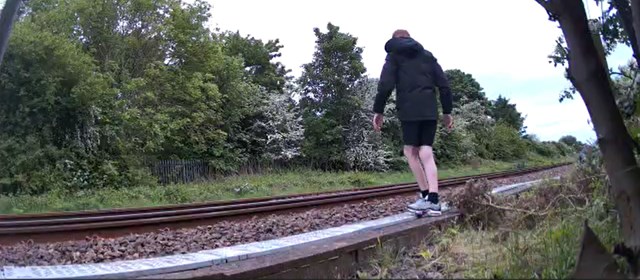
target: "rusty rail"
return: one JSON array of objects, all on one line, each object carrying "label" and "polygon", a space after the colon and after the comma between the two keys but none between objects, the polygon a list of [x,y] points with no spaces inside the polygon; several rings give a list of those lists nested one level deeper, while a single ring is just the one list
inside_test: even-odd
[{"label": "rusty rail", "polygon": [[[84,238],[88,235],[98,234],[107,237],[113,237],[138,232],[146,232],[164,228],[176,228],[201,225],[224,219],[244,218],[260,215],[301,210],[314,206],[323,206],[337,203],[379,198],[417,191],[415,182],[406,184],[387,185],[325,193],[310,193],[259,198],[151,207],[53,213],[46,213],[22,215],[0,215],[0,244],[6,245],[28,240],[39,241],[59,241]],[[470,179],[486,178],[491,179],[521,175],[566,165],[569,163],[565,163],[550,166],[530,168],[526,169],[452,178],[439,181],[440,187],[448,187],[466,183]]]}]

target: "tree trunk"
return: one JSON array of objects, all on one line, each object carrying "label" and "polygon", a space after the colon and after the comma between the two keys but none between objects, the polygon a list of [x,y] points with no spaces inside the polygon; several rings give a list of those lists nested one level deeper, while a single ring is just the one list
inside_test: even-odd
[{"label": "tree trunk", "polygon": [[2,64],[2,60],[8,44],[13,23],[17,15],[20,5],[21,0],[7,0],[4,7],[2,7],[2,12],[0,15],[0,67]]},{"label": "tree trunk", "polygon": [[640,68],[640,45],[637,38],[636,33],[637,28],[634,27],[634,25],[631,8],[630,7],[629,0],[613,0],[611,4],[618,12],[622,22],[623,28],[627,34],[629,38],[629,42],[633,51],[633,56],[636,61],[636,63]]},{"label": "tree trunk", "polygon": [[[634,31],[635,36],[635,40],[630,43],[633,43],[631,44],[636,46],[636,48],[640,49],[640,17],[639,18],[640,12],[640,0],[630,0],[631,6],[631,16],[633,24],[632,24]],[[640,64],[637,66],[640,67]],[[625,26],[626,28],[626,23]]]},{"label": "tree trunk", "polygon": [[605,69],[609,69],[607,59],[606,61],[606,56],[600,33],[595,27],[591,26],[589,26],[596,49],[599,55],[599,57]]},{"label": "tree trunk", "polygon": [[[600,59],[589,28],[583,2],[579,0],[536,0],[554,18],[558,21],[565,37],[569,51],[569,72],[572,83],[580,93],[586,105],[595,128],[599,146],[602,152],[605,168],[611,182],[613,194],[621,221],[620,225],[626,246],[632,249],[637,257],[640,246],[640,172],[633,151],[633,142],[625,126],[621,115],[617,107],[609,81],[608,72]],[[638,268],[638,261],[636,257],[631,266]],[[637,4],[638,0],[633,0],[632,5]],[[637,34],[640,28],[635,28]],[[634,22],[638,22],[639,17]]]}]

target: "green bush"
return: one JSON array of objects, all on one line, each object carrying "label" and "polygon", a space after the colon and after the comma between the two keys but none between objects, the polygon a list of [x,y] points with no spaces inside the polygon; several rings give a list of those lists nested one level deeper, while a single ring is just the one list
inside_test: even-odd
[{"label": "green bush", "polygon": [[388,164],[389,164],[389,169],[393,171],[403,171],[407,170],[408,163],[405,157],[403,156],[392,157],[391,159]]},{"label": "green bush", "polygon": [[575,154],[576,151],[571,147],[561,142],[552,142],[552,145],[554,145],[557,151],[558,155],[563,156],[569,156]]},{"label": "green bush", "polygon": [[451,165],[466,163],[477,155],[475,146],[469,133],[462,129],[454,129],[450,132],[440,129],[436,132],[436,138],[433,146],[435,158],[438,164],[453,164]]},{"label": "green bush", "polygon": [[528,149],[529,150],[541,156],[546,157],[554,157],[558,156],[558,152],[556,147],[552,144],[545,142],[539,142],[528,140],[526,140],[526,142]]},{"label": "green bush", "polygon": [[493,127],[491,132],[485,137],[490,137],[489,139],[485,139],[486,146],[486,150],[490,159],[497,160],[512,160],[520,158],[526,154],[527,149],[525,142],[520,136],[518,131],[503,123],[499,122]]},{"label": "green bush", "polygon": [[5,166],[0,172],[0,194],[40,194],[56,189],[68,191],[74,191],[90,189],[115,188],[130,186],[147,186],[155,183],[155,179],[149,174],[148,170],[142,168],[139,162],[126,158],[122,158],[115,160],[110,159],[105,155],[92,156],[77,150],[67,149],[60,149],[49,146],[40,148],[34,138],[27,138],[27,141],[21,141],[14,138],[5,138],[4,142],[0,140],[0,165]]}]

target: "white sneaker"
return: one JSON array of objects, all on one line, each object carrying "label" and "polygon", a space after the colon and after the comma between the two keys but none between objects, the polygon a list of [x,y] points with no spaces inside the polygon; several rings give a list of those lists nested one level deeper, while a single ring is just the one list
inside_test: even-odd
[{"label": "white sneaker", "polygon": [[413,203],[408,205],[408,210],[412,212],[426,213],[427,215],[432,216],[438,216],[442,214],[441,207],[440,203],[434,204],[424,198],[420,197]]},{"label": "white sneaker", "polygon": [[420,197],[413,203],[408,205],[408,208],[412,210],[421,211],[425,211],[429,209],[429,205],[430,203],[424,198]]}]

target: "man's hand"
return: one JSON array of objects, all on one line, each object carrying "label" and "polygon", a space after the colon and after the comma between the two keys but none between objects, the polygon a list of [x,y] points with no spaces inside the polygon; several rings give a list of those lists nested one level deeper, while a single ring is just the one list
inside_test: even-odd
[{"label": "man's hand", "polygon": [[443,123],[445,127],[450,132],[453,126],[453,119],[451,115],[450,114],[446,114],[444,115],[443,116]]},{"label": "man's hand", "polygon": [[376,113],[374,116],[373,121],[373,126],[375,131],[380,131],[383,123],[383,115],[381,114]]}]

